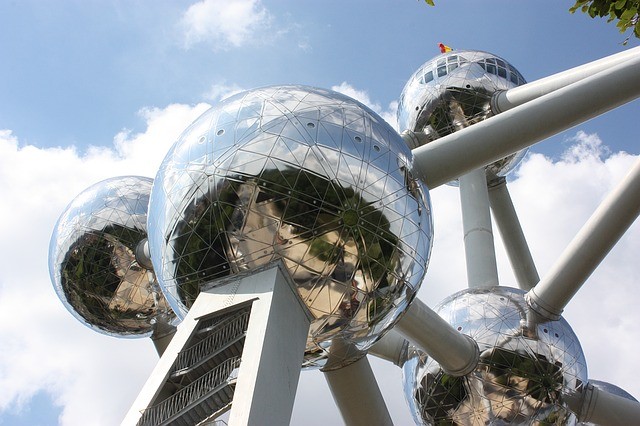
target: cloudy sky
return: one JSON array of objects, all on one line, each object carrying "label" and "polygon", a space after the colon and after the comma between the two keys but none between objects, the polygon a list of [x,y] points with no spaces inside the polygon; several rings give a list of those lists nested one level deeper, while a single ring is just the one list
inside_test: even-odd
[{"label": "cloudy sky", "polygon": [[[0,305],[0,425],[118,425],[158,359],[150,340],[120,340],[95,333],[72,318],[57,298],[50,283],[47,264],[49,241],[56,219],[74,196],[90,185],[108,177],[131,174],[153,177],[164,155],[179,133],[208,107],[230,93],[270,84],[299,83],[338,90],[362,100],[395,126],[395,103],[410,73],[436,54],[438,41],[456,48],[490,51],[510,61],[530,81],[624,50],[624,38],[612,24],[567,12],[572,2],[551,0],[442,2],[432,9],[419,0],[344,0],[308,1],[291,0],[117,1],[0,1]],[[509,188],[539,271],[542,277],[578,230],[640,154],[636,129],[640,106],[637,101],[534,146],[510,180]],[[566,309],[565,316],[582,342],[591,378],[613,382],[640,398],[639,374],[634,370],[640,346],[639,278],[640,229],[637,224],[628,231]],[[430,268],[419,295],[430,306],[465,286],[459,197],[455,187],[440,187],[431,192],[436,234]],[[320,371],[302,372],[292,420],[295,425],[340,425],[340,418]],[[403,396],[400,370],[374,358],[372,364],[396,425],[412,424]],[[501,284],[516,285],[499,240],[497,244]],[[640,44],[632,38],[627,47]]]}]

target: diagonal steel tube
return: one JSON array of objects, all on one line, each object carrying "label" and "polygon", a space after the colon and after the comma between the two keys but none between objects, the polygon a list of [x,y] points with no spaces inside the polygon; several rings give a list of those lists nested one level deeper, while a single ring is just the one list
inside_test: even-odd
[{"label": "diagonal steel tube", "polygon": [[496,161],[546,138],[640,97],[640,55],[607,69],[485,120],[414,149],[413,171],[432,189],[471,171]]},{"label": "diagonal steel tube", "polygon": [[635,57],[640,56],[640,47],[636,47],[564,71],[508,90],[498,92],[492,99],[492,111],[497,114],[532,100],[610,68]]},{"label": "diagonal steel tube", "polygon": [[394,329],[439,363],[446,372],[454,376],[462,376],[474,370],[477,365],[479,354],[479,350],[477,344],[470,336],[460,333],[419,299],[415,298]]},{"label": "diagonal steel tube", "polygon": [[516,212],[506,184],[506,179],[502,178],[491,185],[488,191],[491,208],[494,219],[495,219],[519,288],[528,291],[539,282],[539,276]]},{"label": "diagonal steel tube", "polygon": [[640,160],[637,160],[631,170],[614,191],[601,204],[576,236],[556,263],[547,274],[527,295],[528,304],[537,313],[548,319],[558,319],[564,308],[571,299],[619,239],[640,214]]}]

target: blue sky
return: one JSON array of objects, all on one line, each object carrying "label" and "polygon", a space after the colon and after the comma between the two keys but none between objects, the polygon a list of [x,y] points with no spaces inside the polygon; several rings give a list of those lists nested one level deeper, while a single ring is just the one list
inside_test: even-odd
[{"label": "blue sky", "polygon": [[[302,1],[298,0],[116,1],[0,1],[0,194],[4,200],[0,207],[0,348],[0,425],[117,425],[157,359],[150,341],[122,341],[93,333],[66,312],[52,290],[47,270],[47,246],[56,219],[70,200],[83,189],[104,178],[125,174],[154,175],[162,157],[180,131],[208,107],[230,92],[267,85],[293,83],[338,89],[361,100],[394,124],[394,105],[407,79],[420,65],[439,53],[436,43],[443,42],[454,48],[486,50],[507,59],[530,81],[639,45],[635,38],[622,47],[625,37],[611,24],[567,11],[573,2],[548,0],[439,2],[434,9],[417,0]],[[534,146],[509,185],[541,276],[548,268],[606,194],[640,153],[636,124],[640,109],[638,100]],[[633,254],[640,250],[640,231],[635,224],[567,309],[566,318],[581,339],[593,378],[612,381],[639,397],[640,388],[626,367],[638,350],[636,291],[640,270]],[[431,264],[420,297],[431,305],[464,286],[458,193],[452,187],[433,190],[436,237]],[[320,372],[302,373],[292,424],[339,424],[337,411]],[[411,423],[403,398],[399,369],[371,359],[396,424]],[[514,281],[502,248],[498,242],[499,268],[504,285]],[[616,343],[616,363],[603,347],[604,337]]]}]

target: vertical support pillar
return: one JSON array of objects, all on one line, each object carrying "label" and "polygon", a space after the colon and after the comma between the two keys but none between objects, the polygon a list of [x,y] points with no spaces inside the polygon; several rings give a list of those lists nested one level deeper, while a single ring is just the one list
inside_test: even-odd
[{"label": "vertical support pillar", "polygon": [[267,271],[272,275],[265,277],[255,277],[256,285],[260,285],[260,280],[274,281],[273,290],[253,303],[244,350],[229,421],[229,426],[239,426],[284,425],[289,424],[294,402],[308,335],[311,316],[306,307],[299,298],[296,290],[291,281],[285,278],[288,273],[277,268]]},{"label": "vertical support pillar", "polygon": [[[180,421],[186,424],[194,424],[224,408],[209,406],[211,395],[221,386],[233,386],[233,372],[217,373],[237,361],[241,350],[229,421],[230,426],[276,424],[289,424],[307,339],[311,316],[305,304],[299,299],[297,291],[284,266],[280,262],[246,274],[229,277],[210,283],[210,289],[201,292],[169,343],[154,370],[122,423],[127,426],[169,424]],[[220,361],[215,343],[210,352],[192,351],[205,341],[198,335],[204,331],[213,337],[230,335],[234,342],[244,342],[230,348]],[[247,325],[236,338],[237,328],[232,333],[224,324],[224,318],[247,309],[250,311]],[[195,358],[184,366],[185,356],[197,352],[202,359]],[[212,379],[216,374],[226,374],[220,380]],[[216,360],[203,358],[216,353]]]},{"label": "vertical support pillar", "polygon": [[489,287],[498,285],[498,277],[488,195],[485,170],[483,168],[474,170],[459,178],[466,262],[468,282],[469,288]]},{"label": "vertical support pillar", "polygon": [[357,361],[347,366],[336,370],[323,371],[334,399],[344,421],[347,426],[367,426],[371,425],[392,426],[393,424],[385,402],[383,398],[372,370],[366,356],[364,356]]}]

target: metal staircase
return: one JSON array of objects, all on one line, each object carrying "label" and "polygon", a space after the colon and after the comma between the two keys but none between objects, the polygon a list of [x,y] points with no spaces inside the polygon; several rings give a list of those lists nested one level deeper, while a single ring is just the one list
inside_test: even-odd
[{"label": "metal staircase", "polygon": [[165,397],[142,412],[142,416],[138,422],[137,426],[157,426],[164,425],[189,426],[207,422],[228,410],[233,400],[238,369],[240,365],[251,307],[245,307],[230,313],[200,319],[188,343],[178,355],[175,360],[168,378],[159,394]]}]

